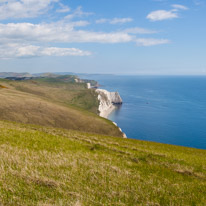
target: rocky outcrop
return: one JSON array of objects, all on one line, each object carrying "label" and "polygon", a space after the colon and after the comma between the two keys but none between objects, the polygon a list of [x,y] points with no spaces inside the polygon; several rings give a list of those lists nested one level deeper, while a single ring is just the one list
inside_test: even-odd
[{"label": "rocky outcrop", "polygon": [[97,89],[96,91],[98,94],[98,99],[100,102],[99,108],[100,116],[107,118],[106,117],[110,114],[108,113],[112,113],[110,112],[115,109],[115,104],[122,104],[122,100],[118,92],[110,92],[106,90],[101,89]]}]

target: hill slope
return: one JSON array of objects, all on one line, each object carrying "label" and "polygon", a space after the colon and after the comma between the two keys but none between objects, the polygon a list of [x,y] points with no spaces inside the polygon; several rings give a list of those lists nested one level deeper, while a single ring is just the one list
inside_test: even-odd
[{"label": "hill slope", "polygon": [[73,131],[36,126],[25,125],[17,123],[4,122],[0,121],[0,204],[5,205],[164,205],[206,205],[206,160],[205,162],[206,151],[194,149],[134,140],[111,137]]},{"label": "hill slope", "polygon": [[78,83],[74,82],[75,76],[61,76],[54,78],[39,78],[32,80],[17,81],[5,80],[0,79],[0,119],[32,124],[37,124],[45,126],[50,126],[68,129],[71,129],[89,132],[112,135],[113,136],[122,136],[122,134],[117,127],[108,120],[102,118],[97,115],[98,102],[96,93],[92,90],[86,89],[86,84],[82,83]]}]

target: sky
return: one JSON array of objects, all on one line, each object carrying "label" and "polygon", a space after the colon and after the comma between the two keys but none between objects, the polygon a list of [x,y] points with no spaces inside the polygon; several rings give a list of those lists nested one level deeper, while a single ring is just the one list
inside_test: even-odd
[{"label": "sky", "polygon": [[0,72],[28,72],[32,73],[49,72],[103,73],[141,75],[206,75],[206,0],[92,0],[0,0]]}]

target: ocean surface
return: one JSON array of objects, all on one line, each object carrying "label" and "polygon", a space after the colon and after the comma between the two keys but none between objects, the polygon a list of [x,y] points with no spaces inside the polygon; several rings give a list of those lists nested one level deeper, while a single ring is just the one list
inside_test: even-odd
[{"label": "ocean surface", "polygon": [[123,130],[129,138],[151,141],[170,144],[206,149],[206,77],[196,76],[127,76],[105,75],[91,75],[90,78],[98,81],[102,88],[111,91],[118,91],[123,100],[123,105],[119,107],[110,114],[108,118],[117,123],[119,127]]}]

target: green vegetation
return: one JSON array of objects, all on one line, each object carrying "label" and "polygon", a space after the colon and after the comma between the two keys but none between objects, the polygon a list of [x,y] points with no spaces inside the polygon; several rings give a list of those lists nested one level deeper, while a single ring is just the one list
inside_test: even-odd
[{"label": "green vegetation", "polygon": [[148,142],[97,135],[74,131],[37,126],[26,125],[15,123],[0,121],[0,205],[132,205],[206,205],[206,151],[202,150]]},{"label": "green vegetation", "polygon": [[19,81],[0,79],[0,120],[8,120],[17,122],[41,125],[89,132],[109,135],[122,137],[122,134],[116,126],[110,121],[100,117],[97,115],[99,102],[98,103],[97,95],[94,90],[90,90],[86,88],[86,83],[76,83],[75,80],[76,76],[71,76],[67,75],[65,76],[38,78],[29,80]]}]

